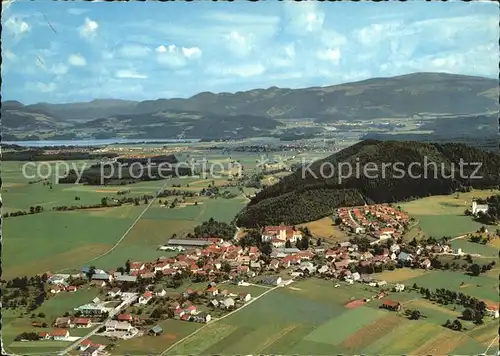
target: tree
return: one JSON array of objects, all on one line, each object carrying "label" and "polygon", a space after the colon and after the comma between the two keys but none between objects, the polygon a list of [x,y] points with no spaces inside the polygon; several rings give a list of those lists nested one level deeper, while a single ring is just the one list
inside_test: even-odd
[{"label": "tree", "polygon": [[108,199],[107,197],[103,197],[101,200],[101,205],[104,207],[108,206]]},{"label": "tree", "polygon": [[457,331],[461,331],[462,329],[462,325],[460,321],[456,319],[455,319],[451,325],[451,329]]},{"label": "tree", "polygon": [[260,250],[263,254],[268,256],[272,253],[273,247],[270,241],[267,241],[261,244],[263,245],[260,246]]},{"label": "tree", "polygon": [[465,320],[469,320],[469,321],[474,319],[474,311],[468,308],[462,312],[462,318]]},{"label": "tree", "polygon": [[310,241],[310,240],[308,235],[304,235],[300,241],[300,249],[305,250],[309,249]]},{"label": "tree", "polygon": [[416,310],[413,310],[410,315],[410,319],[412,320],[416,320],[420,319],[421,315],[420,311]]},{"label": "tree", "polygon": [[125,264],[125,272],[128,273],[130,272],[131,264],[130,260],[127,260]]},{"label": "tree", "polygon": [[287,240],[285,244],[285,248],[292,248],[292,244],[291,244],[290,240]]},{"label": "tree", "polygon": [[481,267],[477,264],[472,264],[469,268],[470,274],[473,276],[478,276],[481,272]]},{"label": "tree", "polygon": [[417,247],[418,245],[418,243],[415,237],[414,237],[410,243],[408,244],[414,247]]},{"label": "tree", "polygon": [[322,242],[322,239],[320,238],[319,237],[316,243],[317,248],[318,247],[321,246]]},{"label": "tree", "polygon": [[230,273],[231,271],[231,266],[227,261],[223,261],[222,265],[221,266],[221,270],[225,272],[226,273]]}]

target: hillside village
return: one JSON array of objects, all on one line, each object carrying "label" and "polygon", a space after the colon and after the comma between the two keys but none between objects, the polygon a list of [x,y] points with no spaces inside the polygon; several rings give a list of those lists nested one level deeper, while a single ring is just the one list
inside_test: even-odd
[{"label": "hillside village", "polygon": [[[46,281],[47,291],[54,296],[60,293],[76,293],[79,289],[96,288],[97,297],[85,304],[71,310],[51,321],[52,330],[39,332],[29,330],[18,336],[17,340],[66,340],[71,348],[93,356],[103,353],[106,346],[90,341],[93,334],[116,340],[140,337],[146,334],[157,335],[164,332],[157,321],[168,318],[189,322],[208,323],[259,299],[244,289],[260,286],[270,289],[287,286],[295,280],[312,277],[332,280],[332,288],[344,285],[363,284],[377,292],[372,296],[374,300],[381,299],[380,308],[399,311],[402,305],[386,298],[389,294],[401,292],[410,287],[399,283],[391,283],[372,277],[373,273],[404,268],[419,269],[456,269],[479,274],[492,268],[495,261],[476,270],[470,256],[459,249],[453,250],[445,237],[440,239],[430,238],[422,242],[403,242],[401,235],[406,231],[409,221],[407,215],[392,207],[379,205],[360,208],[340,208],[335,217],[343,229],[349,229],[356,235],[348,241],[300,249],[291,245],[301,246],[299,241],[310,238],[293,226],[267,226],[262,228],[259,246],[241,246],[241,241],[213,237],[193,239],[171,239],[162,249],[173,255],[150,261],[126,261],[124,266],[113,270],[104,270],[94,266],[84,268],[77,274],[58,274],[44,273],[42,279]],[[486,315],[498,318],[498,306],[486,305]],[[88,337],[73,337],[71,331],[82,328],[89,329]],[[466,259],[467,263],[442,263],[440,256],[452,256],[455,261]],[[46,322],[33,321],[33,328],[48,326]],[[183,288],[187,281],[196,284],[197,288]],[[352,304],[369,302],[372,300],[352,300]]]}]

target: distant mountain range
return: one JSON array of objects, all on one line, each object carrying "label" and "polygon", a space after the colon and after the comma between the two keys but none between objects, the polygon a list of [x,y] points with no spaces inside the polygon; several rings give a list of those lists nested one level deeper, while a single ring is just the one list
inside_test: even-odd
[{"label": "distant mountain range", "polygon": [[358,82],[331,86],[299,89],[290,89],[273,87],[233,93],[218,93],[204,92],[187,99],[162,99],[142,101],[129,101],[114,99],[100,99],[85,103],[50,104],[42,103],[26,106],[16,101],[6,101],[2,103],[2,124],[5,134],[18,134],[22,131],[43,137],[45,131],[55,131],[71,135],[71,131],[85,130],[98,135],[131,135],[135,137],[170,138],[180,135],[187,138],[212,138],[260,136],[268,133],[281,124],[275,120],[311,118],[320,123],[330,123],[338,121],[370,120],[376,118],[398,118],[411,120],[416,115],[428,114],[439,115],[454,115],[475,114],[498,111],[498,83],[497,79],[438,73],[415,73],[391,78],[375,78]]}]

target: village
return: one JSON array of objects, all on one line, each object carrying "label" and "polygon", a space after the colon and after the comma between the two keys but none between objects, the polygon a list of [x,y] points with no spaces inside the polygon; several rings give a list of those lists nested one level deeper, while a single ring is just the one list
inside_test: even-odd
[{"label": "village", "polygon": [[[459,249],[453,250],[445,239],[428,241],[422,245],[403,242],[401,237],[408,225],[408,216],[392,207],[379,205],[352,209],[342,208],[334,218],[340,219],[342,228],[350,228],[352,233],[360,235],[348,241],[300,249],[294,246],[304,237],[301,230],[285,225],[262,227],[260,246],[240,246],[240,241],[235,240],[229,241],[216,237],[200,239],[171,239],[159,249],[172,254],[152,261],[126,261],[125,266],[114,270],[103,270],[95,266],[85,266],[78,274],[46,274],[50,294],[73,293],[82,288],[96,288],[96,298],[55,319],[52,332],[38,332],[37,340],[51,339],[68,342],[68,347],[62,354],[76,350],[81,351],[84,356],[106,355],[106,345],[91,341],[94,334],[114,340],[136,338],[147,335],[159,335],[164,331],[157,321],[168,318],[175,319],[185,322],[210,323],[259,299],[245,289],[259,287],[269,289],[288,286],[296,280],[312,277],[332,280],[332,288],[337,288],[342,284],[347,286],[363,284],[377,290],[372,299],[352,300],[352,304],[372,302],[381,298],[379,307],[400,312],[402,306],[397,302],[387,298],[391,293],[399,293],[409,287],[401,283],[390,283],[381,279],[373,278],[372,274],[404,268],[430,269],[442,267],[438,257],[442,255],[451,255],[457,258],[467,255]],[[487,305],[487,314],[498,319],[498,306]],[[84,337],[72,336],[72,330],[87,328],[89,333]],[[187,280],[196,284],[197,288],[183,288]],[[374,244],[366,236],[366,230],[380,243]],[[271,252],[264,255],[262,245],[271,245]],[[39,323],[33,322],[35,328]]]},{"label": "village", "polygon": [[390,238],[399,239],[408,227],[410,220],[407,214],[389,205],[367,205],[363,207],[347,208],[339,208],[337,211],[337,218],[343,230],[349,231],[358,234],[366,235],[377,240],[382,240]]}]

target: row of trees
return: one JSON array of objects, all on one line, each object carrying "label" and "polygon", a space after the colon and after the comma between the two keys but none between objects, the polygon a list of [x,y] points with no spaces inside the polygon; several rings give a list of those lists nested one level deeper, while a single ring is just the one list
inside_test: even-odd
[{"label": "row of trees", "polygon": [[439,304],[445,305],[452,304],[457,304],[466,308],[462,314],[462,319],[474,321],[474,323],[479,325],[483,323],[483,318],[486,312],[487,307],[484,301],[482,301],[474,297],[466,295],[462,293],[443,288],[439,288],[434,291],[432,291],[427,288],[422,287],[418,288],[417,284],[413,284],[413,289],[417,290],[426,298]]},{"label": "row of trees", "polygon": [[2,307],[8,309],[26,308],[27,313],[35,310],[44,303],[47,298],[47,294],[45,290],[45,284],[48,278],[46,274],[30,277],[17,277],[8,281],[4,281],[2,288]]},{"label": "row of trees", "polygon": [[219,222],[211,218],[209,220],[204,222],[200,225],[196,226],[194,229],[194,235],[198,238],[216,237],[220,237],[226,240],[232,240],[237,232],[236,227],[230,224],[223,222]]},{"label": "row of trees", "polygon": [[35,206],[30,206],[29,211],[22,210],[14,211],[16,212],[4,213],[3,216],[4,218],[11,217],[23,216],[35,214],[43,212],[43,207],[39,205]]}]

